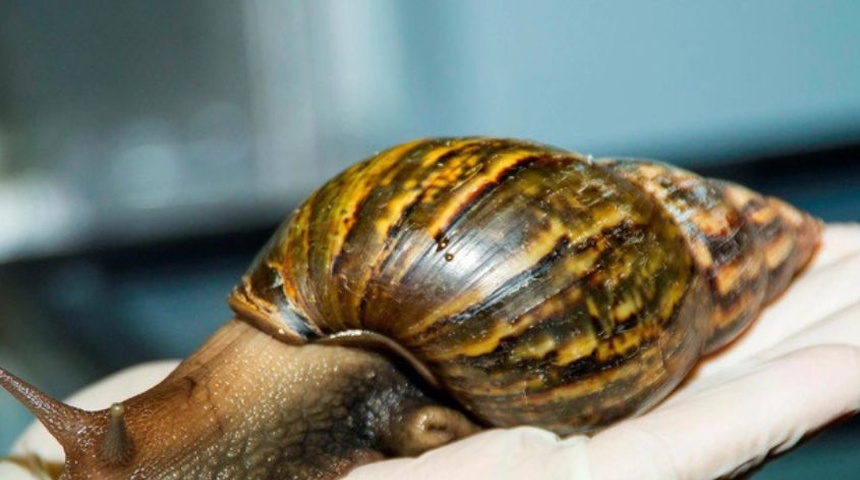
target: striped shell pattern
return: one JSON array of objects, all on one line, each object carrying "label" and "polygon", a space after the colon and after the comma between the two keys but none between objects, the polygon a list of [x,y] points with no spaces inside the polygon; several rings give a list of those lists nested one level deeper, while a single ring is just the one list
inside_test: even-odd
[{"label": "striped shell pattern", "polygon": [[759,195],[739,185],[708,179],[662,163],[633,160],[594,159],[528,141],[483,138],[422,139],[393,147],[349,168],[313,193],[276,233],[230,297],[238,316],[286,342],[301,343],[345,334],[393,340],[427,368],[438,383],[480,421],[493,426],[536,425],[564,434],[592,429],[647,408],[671,392],[701,356],[733,339],[809,260],[819,240],[820,222],[779,200]]}]

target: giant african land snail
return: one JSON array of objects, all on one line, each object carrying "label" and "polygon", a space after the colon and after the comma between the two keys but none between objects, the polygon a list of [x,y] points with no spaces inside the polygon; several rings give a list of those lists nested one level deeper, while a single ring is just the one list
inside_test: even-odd
[{"label": "giant african land snail", "polygon": [[514,140],[466,138],[420,140],[394,147],[352,167],[317,190],[273,236],[229,298],[236,315],[162,383],[147,392],[97,412],[84,412],[54,401],[1,369],[0,382],[33,410],[64,447],[67,459],[63,478],[333,478],[364,462],[397,455],[413,455],[471,433],[484,426],[537,425],[562,434],[588,431],[648,408],[672,391],[700,357],[734,338],[807,262],[818,244],[820,222],[776,199],[763,197],[737,185],[710,180],[656,162],[594,160],[547,146]]}]

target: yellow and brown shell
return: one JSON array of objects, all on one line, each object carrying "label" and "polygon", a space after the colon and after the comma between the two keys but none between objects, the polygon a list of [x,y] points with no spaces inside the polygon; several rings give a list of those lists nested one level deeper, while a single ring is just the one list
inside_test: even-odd
[{"label": "yellow and brown shell", "polygon": [[421,139],[394,147],[349,168],[314,192],[276,233],[231,296],[231,304],[239,316],[285,341],[307,342],[346,332],[367,332],[393,340],[424,365],[444,388],[478,419],[495,426],[538,425],[562,433],[588,430],[649,407],[674,389],[701,355],[732,340],[808,261],[818,242],[820,222],[776,199],[764,197],[734,184],[706,179],[659,162],[600,160],[526,141],[484,138]]}]

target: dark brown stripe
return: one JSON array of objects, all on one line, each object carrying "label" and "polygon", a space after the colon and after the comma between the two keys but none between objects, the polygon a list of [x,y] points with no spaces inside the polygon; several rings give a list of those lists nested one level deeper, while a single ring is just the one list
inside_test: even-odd
[{"label": "dark brown stripe", "polygon": [[[566,236],[558,239],[556,245],[551,252],[543,257],[531,268],[523,271],[512,277],[478,303],[459,313],[439,320],[423,332],[422,337],[427,338],[433,338],[438,331],[462,324],[463,322],[490,312],[497,308],[513,295],[522,292],[522,288],[535,280],[546,275],[562,256],[570,247],[570,241]],[[512,319],[511,323],[517,323],[517,319]],[[580,281],[577,277],[574,281]],[[562,288],[567,289],[569,285]]]},{"label": "dark brown stripe", "polygon": [[[660,320],[657,309],[660,298],[644,299],[642,308],[622,323],[610,317],[596,317],[589,315],[585,306],[585,299],[596,295],[602,285],[590,286],[593,276],[612,255],[616,246],[644,231],[644,226],[627,222],[618,225],[604,231],[602,238],[616,239],[601,252],[591,271],[580,277],[572,277],[562,288],[546,297],[550,301],[556,296],[564,297],[571,288],[585,288],[579,303],[569,305],[564,312],[537,321],[534,328],[515,336],[502,338],[495,350],[477,357],[468,358],[464,357],[459,361],[469,361],[489,372],[504,370],[514,372],[533,371],[556,372],[556,382],[547,381],[546,389],[565,382],[574,376],[580,375],[585,365],[592,369],[587,376],[601,374],[635,355],[636,349],[626,354],[612,357],[605,362],[596,360],[596,350],[593,355],[562,366],[554,365],[560,349],[572,339],[571,335],[588,335],[578,323],[585,321],[591,325],[599,343],[610,343],[618,336],[626,332],[643,327],[642,309],[649,315],[648,319],[669,328],[673,328],[681,301],[675,304],[669,318]],[[564,254],[575,255],[563,238],[550,255],[545,256],[533,269],[521,273],[485,299],[482,303],[462,313],[438,322],[433,328],[439,330],[492,311],[499,305],[508,300],[512,292],[521,292],[520,287],[537,276],[545,275]],[[555,340],[556,347],[543,358],[517,358],[512,352],[521,346],[530,344],[546,334]],[[646,348],[658,337],[646,337],[644,332],[638,348]],[[496,385],[504,390],[520,380],[515,374],[508,383],[497,381]],[[519,316],[533,315],[534,310],[530,309]],[[588,247],[583,244],[573,246],[582,251]],[[617,291],[625,291],[625,285],[619,285]],[[512,324],[518,319],[511,319]]]},{"label": "dark brown stripe", "polygon": [[[330,273],[340,272],[343,255],[343,250],[345,246],[352,245],[355,239],[356,228],[354,228],[362,215],[367,215],[364,211],[367,201],[371,195],[377,192],[379,188],[370,189],[354,203],[354,207],[350,215],[353,227],[348,230],[345,238],[340,248],[337,252],[333,252],[331,263]],[[402,154],[399,161],[391,163],[388,168],[375,173],[376,179],[385,177],[399,170],[405,170],[408,174],[410,169],[404,169],[404,164],[417,157],[420,158],[444,141],[443,140],[430,141],[417,144],[411,149]],[[360,170],[365,170],[371,167],[374,159],[379,158],[379,154],[363,162]],[[402,214],[401,217],[394,225],[398,228],[404,217]],[[406,208],[410,209],[414,206],[414,202]],[[423,191],[419,197],[418,202],[423,196]]]},{"label": "dark brown stripe", "polygon": [[[441,232],[446,232],[457,227],[469,212],[479,207],[491,196],[492,192],[500,187],[507,181],[515,177],[517,173],[522,171],[539,161],[541,157],[529,155],[522,157],[492,178],[487,178],[481,187],[474,192],[467,201],[460,204],[458,209],[450,222],[443,226]],[[372,270],[377,273],[392,268],[390,263],[394,258],[390,253],[390,251],[408,247],[401,242],[402,238],[392,235],[386,242],[385,254],[381,256],[382,262],[375,264]],[[415,259],[412,265],[408,266],[401,278],[401,283],[408,284],[417,280],[422,273],[413,267],[422,264],[426,256],[436,252],[429,249]],[[361,311],[364,313],[369,296],[365,290],[362,301]],[[512,148],[508,147],[491,152],[497,154]],[[440,242],[445,233],[436,236],[435,241]],[[406,220],[405,216],[399,221],[400,225]]]}]

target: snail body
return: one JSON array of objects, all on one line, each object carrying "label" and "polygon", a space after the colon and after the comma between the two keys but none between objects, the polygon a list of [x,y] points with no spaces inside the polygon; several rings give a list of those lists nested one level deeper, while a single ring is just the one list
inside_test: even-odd
[{"label": "snail body", "polygon": [[[648,408],[672,391],[702,355],[731,342],[810,259],[818,243],[820,222],[779,200],[759,195],[737,185],[703,178],[658,162],[593,159],[540,144],[506,139],[460,138],[419,140],[394,147],[349,168],[314,192],[274,234],[229,298],[236,316],[161,385],[122,403],[121,413],[71,411],[3,371],[0,382],[28,404],[58,437],[69,437],[67,423],[91,425],[93,441],[61,440],[67,450],[66,478],[85,478],[97,469],[102,478],[128,478],[131,471],[148,478],[214,478],[217,472],[237,471],[231,478],[331,478],[360,463],[392,455],[414,454],[490,426],[536,425],[563,434],[589,431]],[[167,420],[180,404],[190,418],[198,405],[214,405],[192,421]],[[307,411],[307,388],[322,392],[324,410]],[[164,441],[168,429],[200,443],[193,448]],[[267,364],[259,381],[241,371],[254,371],[254,361]],[[60,422],[34,404],[48,405],[66,419]],[[80,446],[105,444],[104,438],[120,445],[96,451]],[[246,404],[264,403],[247,414]],[[215,435],[207,423],[220,425]]]}]

